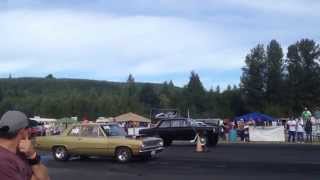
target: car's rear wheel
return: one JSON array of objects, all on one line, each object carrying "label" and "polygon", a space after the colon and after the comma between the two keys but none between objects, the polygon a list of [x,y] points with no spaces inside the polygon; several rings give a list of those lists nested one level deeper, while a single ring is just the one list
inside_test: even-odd
[{"label": "car's rear wheel", "polygon": [[117,161],[121,163],[125,163],[130,161],[132,157],[132,153],[130,149],[126,147],[120,147],[119,149],[118,147],[115,153],[115,157]]},{"label": "car's rear wheel", "polygon": [[55,160],[60,161],[66,161],[68,160],[70,156],[66,148],[62,146],[56,146],[58,147],[54,147],[53,150],[53,156]]}]

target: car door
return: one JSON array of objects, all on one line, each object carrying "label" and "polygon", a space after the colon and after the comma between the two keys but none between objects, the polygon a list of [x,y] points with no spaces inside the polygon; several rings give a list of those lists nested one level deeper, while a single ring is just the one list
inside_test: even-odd
[{"label": "car door", "polygon": [[181,125],[183,129],[183,140],[190,140],[194,139],[196,135],[196,131],[193,125],[189,120],[185,119]]},{"label": "car door", "polygon": [[107,153],[110,155],[114,155],[114,153],[117,147],[120,146],[129,146],[129,144],[127,144],[126,136],[127,134],[124,129],[117,124],[105,124],[107,125],[102,125],[101,128],[104,132],[106,136],[107,142],[108,140],[107,147]]},{"label": "car door", "polygon": [[161,138],[166,139],[172,139],[173,137],[174,130],[171,127],[171,120],[166,120],[162,121],[159,125],[157,129],[157,133]]},{"label": "car door", "polygon": [[64,145],[71,154],[76,154],[80,152],[80,148],[79,143],[77,143],[80,136],[81,127],[80,125],[76,125],[72,127],[65,137],[61,138],[59,145]]},{"label": "car door", "polygon": [[82,125],[80,135],[77,141],[79,148],[79,154],[82,155],[107,155],[107,144],[108,139],[105,136],[99,125]]},{"label": "car door", "polygon": [[191,125],[188,121],[187,119],[176,119],[178,120],[173,120],[171,125],[172,127],[172,129],[176,130],[172,133],[174,133],[175,140],[190,140],[194,138],[195,137],[195,133]]}]

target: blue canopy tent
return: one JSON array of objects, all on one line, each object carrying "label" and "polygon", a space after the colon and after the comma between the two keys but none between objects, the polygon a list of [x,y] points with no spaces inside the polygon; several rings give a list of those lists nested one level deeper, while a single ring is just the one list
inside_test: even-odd
[{"label": "blue canopy tent", "polygon": [[254,120],[255,122],[260,121],[266,122],[270,122],[274,120],[276,120],[272,117],[261,113],[255,112],[247,114],[234,118],[235,121],[238,121],[242,119],[246,122],[250,120]]}]

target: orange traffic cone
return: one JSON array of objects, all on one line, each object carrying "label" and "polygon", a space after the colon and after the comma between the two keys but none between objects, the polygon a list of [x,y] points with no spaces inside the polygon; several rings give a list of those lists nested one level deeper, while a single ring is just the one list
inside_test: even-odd
[{"label": "orange traffic cone", "polygon": [[196,140],[196,152],[204,152],[204,146],[201,141],[201,138],[198,133],[196,136],[197,137]]}]

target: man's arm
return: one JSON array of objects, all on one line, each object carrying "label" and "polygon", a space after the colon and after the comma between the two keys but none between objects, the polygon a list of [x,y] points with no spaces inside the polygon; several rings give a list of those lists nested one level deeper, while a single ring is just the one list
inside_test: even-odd
[{"label": "man's arm", "polygon": [[41,163],[37,164],[32,166],[33,175],[32,176],[32,180],[47,180],[51,179],[49,177],[47,168]]},{"label": "man's arm", "polygon": [[[47,180],[51,179],[49,177],[47,168],[40,162],[37,163],[32,165],[32,180]],[[25,154],[26,156],[29,160],[34,160],[36,157],[37,159],[37,154],[33,147],[33,146],[31,142],[27,136],[26,139],[20,141],[19,146],[19,151]]]}]

